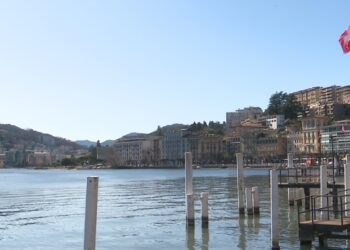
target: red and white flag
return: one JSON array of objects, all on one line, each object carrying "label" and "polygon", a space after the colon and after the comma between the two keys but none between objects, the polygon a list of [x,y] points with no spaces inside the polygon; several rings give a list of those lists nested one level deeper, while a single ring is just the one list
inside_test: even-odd
[{"label": "red and white flag", "polygon": [[340,35],[339,40],[339,41],[344,53],[346,53],[350,52],[350,26]]},{"label": "red and white flag", "polygon": [[344,125],[342,125],[341,130],[342,135],[344,135],[346,131]]}]

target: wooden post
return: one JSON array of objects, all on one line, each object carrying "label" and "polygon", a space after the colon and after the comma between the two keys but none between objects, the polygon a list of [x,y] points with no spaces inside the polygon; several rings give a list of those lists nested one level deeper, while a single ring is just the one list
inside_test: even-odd
[{"label": "wooden post", "polygon": [[85,216],[85,220],[84,243],[84,250],[95,250],[96,240],[96,231],[97,213],[98,191],[98,182],[99,178],[97,177],[88,177],[87,180],[86,201]]},{"label": "wooden post", "polygon": [[194,225],[194,218],[195,220],[194,213],[194,201],[192,185],[192,155],[190,152],[186,152],[185,155],[185,173],[186,171],[185,180],[185,185],[186,205],[186,219],[187,225]]},{"label": "wooden post", "polygon": [[206,192],[202,192],[200,195],[201,204],[202,210],[202,227],[208,226],[208,197],[208,193]]},{"label": "wooden post", "polygon": [[278,214],[279,202],[278,179],[276,170],[270,170],[270,198],[271,206],[270,210],[271,214],[271,248],[272,250],[276,250],[280,249],[279,242],[279,218]]},{"label": "wooden post", "polygon": [[344,176],[345,194],[345,216],[349,216],[350,214],[350,189],[350,156],[348,153],[346,156],[346,163],[344,166]]},{"label": "wooden post", "polygon": [[[294,205],[295,195],[295,189],[293,188],[288,188],[288,199],[289,205],[293,206]],[[292,169],[294,167],[293,164],[293,155],[292,153],[288,153],[288,164],[287,168]],[[296,177],[292,176],[288,178],[288,182],[290,183],[294,183],[295,182],[295,178]],[[294,171],[289,170],[291,174],[294,174]]]},{"label": "wooden post", "polygon": [[246,204],[247,214],[249,215],[253,215],[252,197],[252,192],[251,188],[245,188],[245,196]]},{"label": "wooden post", "polygon": [[242,153],[238,153],[236,154],[237,166],[237,184],[238,202],[239,214],[244,214],[244,196],[243,198],[244,187],[243,168],[243,155]]},{"label": "wooden post", "polygon": [[254,214],[258,214],[260,213],[259,198],[259,194],[258,187],[252,187],[252,191],[253,203],[253,210]]},{"label": "wooden post", "polygon": [[[320,207],[322,208],[326,208],[327,206],[327,197],[325,196],[328,192],[327,185],[327,167],[326,165],[322,165],[321,167],[320,165],[320,196],[321,194]],[[321,217],[322,219],[326,219],[327,217],[327,212],[325,211],[321,211]]]}]

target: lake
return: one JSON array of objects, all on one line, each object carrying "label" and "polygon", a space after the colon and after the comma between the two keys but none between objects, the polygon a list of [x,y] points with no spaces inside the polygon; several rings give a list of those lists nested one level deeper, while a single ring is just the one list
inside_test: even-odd
[{"label": "lake", "polygon": [[[244,169],[246,187],[258,186],[260,198],[260,216],[240,216],[238,212],[236,180],[236,169],[202,169],[193,170],[193,188],[195,197],[196,219],[194,228],[186,229],[185,212],[184,169],[132,169],[110,170],[38,170],[16,169],[0,169],[0,250],[13,249],[43,250],[58,249],[83,249],[86,184],[86,176],[99,176],[99,193],[97,226],[96,249],[102,250],[121,249],[168,249],[270,249],[270,214],[269,173],[268,169]],[[299,249],[297,222],[297,208],[288,206],[286,190],[280,188],[280,249]],[[209,192],[209,227],[202,230],[200,218],[201,214],[199,196],[200,192]]]}]

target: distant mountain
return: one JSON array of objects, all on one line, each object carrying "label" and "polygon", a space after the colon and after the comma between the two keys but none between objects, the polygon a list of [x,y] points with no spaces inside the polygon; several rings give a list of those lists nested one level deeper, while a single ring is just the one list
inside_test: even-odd
[{"label": "distant mountain", "polygon": [[111,146],[114,142],[114,140],[107,140],[103,142],[100,144],[103,146]]},{"label": "distant mountain", "polygon": [[87,140],[78,140],[74,142],[80,145],[85,147],[96,146],[96,142],[91,141]]},{"label": "distant mountain", "polygon": [[[85,147],[96,146],[96,142],[88,140],[78,140],[74,142],[80,145]],[[107,140],[103,142],[101,142],[102,147],[103,146],[111,146],[114,142],[114,140]]]},{"label": "distant mountain", "polygon": [[33,149],[39,147],[43,147],[49,149],[53,149],[61,146],[65,146],[69,147],[73,149],[79,149],[84,147],[74,142],[67,140],[63,138],[55,137],[49,134],[42,133],[31,129],[22,129],[16,126],[8,124],[0,124],[0,149],[8,150],[14,148]]}]

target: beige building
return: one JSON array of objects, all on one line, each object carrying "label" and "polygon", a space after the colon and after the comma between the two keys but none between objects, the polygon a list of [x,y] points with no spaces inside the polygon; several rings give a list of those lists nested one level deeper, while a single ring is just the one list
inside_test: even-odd
[{"label": "beige building", "polygon": [[347,86],[343,86],[336,89],[337,102],[343,104],[350,104],[350,85],[345,85]]},{"label": "beige building", "polygon": [[302,104],[303,106],[312,107],[310,108],[317,106],[319,103],[321,99],[321,87],[312,87],[314,88],[310,88],[303,90],[302,90],[292,93],[291,94],[295,96],[296,100]]},{"label": "beige building", "polygon": [[234,112],[227,112],[226,115],[226,125],[229,127],[238,126],[243,120],[250,119],[256,119],[264,113],[260,107],[246,107],[248,108],[240,109],[239,109]]},{"label": "beige building", "polygon": [[256,143],[257,157],[263,159],[271,160],[275,158],[285,158],[287,154],[287,141],[286,137],[273,131],[265,131],[261,133],[256,135]]},{"label": "beige building", "polygon": [[330,121],[328,117],[320,116],[316,117],[312,117],[304,118],[302,120],[302,140],[303,148],[302,153],[313,154],[320,153],[321,151],[321,140],[320,133],[321,127],[328,125]]}]

